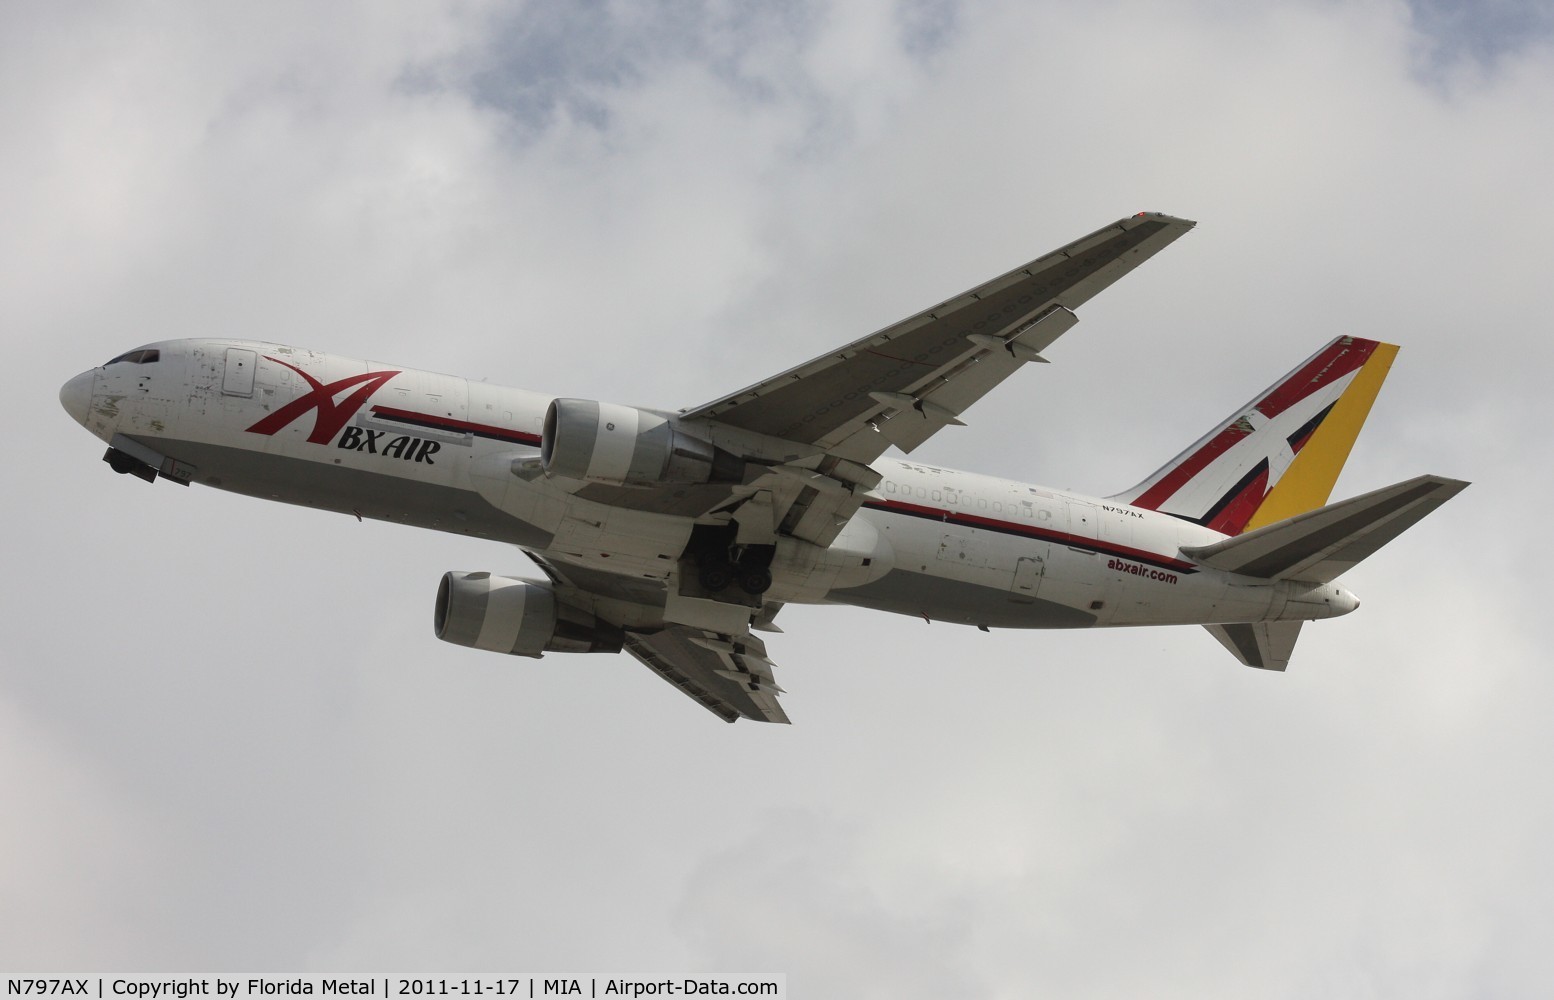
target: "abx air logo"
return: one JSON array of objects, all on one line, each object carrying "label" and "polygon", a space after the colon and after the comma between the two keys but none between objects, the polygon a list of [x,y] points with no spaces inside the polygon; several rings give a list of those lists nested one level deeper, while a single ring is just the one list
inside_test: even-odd
[{"label": "abx air logo", "polygon": [[[326,385],[299,368],[266,355],[268,360],[289,368],[306,381],[312,390],[255,423],[245,430],[256,434],[272,435],[310,411],[315,411],[314,427],[307,439],[310,443],[328,444],[377,389],[400,373],[396,371],[370,372],[341,379]],[[341,401],[336,398],[343,392],[354,387],[353,391]]]}]

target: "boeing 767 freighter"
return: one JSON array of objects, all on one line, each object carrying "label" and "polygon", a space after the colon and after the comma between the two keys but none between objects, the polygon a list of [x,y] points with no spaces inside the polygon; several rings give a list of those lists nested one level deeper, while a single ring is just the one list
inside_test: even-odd
[{"label": "boeing 767 freighter", "polygon": [[444,574],[434,602],[435,635],[452,643],[509,654],[627,651],[720,718],[788,722],[762,634],[786,603],[843,604],[990,629],[1202,624],[1244,665],[1283,671],[1304,621],[1347,615],[1359,603],[1337,578],[1465,487],[1465,482],[1427,475],[1329,505],[1330,491],[1397,351],[1395,346],[1357,337],[1336,338],[1132,489],[1104,499],[890,457],[911,452],[1073,328],[1078,307],[1193,227],[1192,221],[1141,212],[871,335],[701,407],[672,411],[566,398],[263,342],[194,338],[146,344],[69,380],[59,394],[70,415],[109,445],[104,459],[116,471],[515,544],[544,572],[539,581],[464,570]]}]

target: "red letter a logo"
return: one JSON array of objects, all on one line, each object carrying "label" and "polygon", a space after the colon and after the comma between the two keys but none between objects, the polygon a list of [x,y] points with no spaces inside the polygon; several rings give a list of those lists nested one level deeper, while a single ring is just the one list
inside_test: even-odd
[{"label": "red letter a logo", "polygon": [[[249,432],[271,436],[310,410],[317,410],[314,429],[307,439],[311,443],[328,444],[374,392],[385,383],[401,372],[397,371],[370,372],[350,377],[325,385],[297,367],[267,356],[267,360],[283,365],[295,372],[308,383],[312,391],[296,399],[247,428]],[[341,392],[354,386],[360,386],[342,401],[337,402],[335,398]]]}]

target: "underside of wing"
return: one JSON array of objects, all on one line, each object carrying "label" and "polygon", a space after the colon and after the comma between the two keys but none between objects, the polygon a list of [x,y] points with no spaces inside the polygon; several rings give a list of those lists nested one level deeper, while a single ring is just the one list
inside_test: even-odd
[{"label": "underside of wing", "polygon": [[776,697],[782,690],[776,685],[771,661],[767,658],[764,643],[750,634],[726,634],[680,625],[673,625],[652,633],[627,633],[624,649],[663,678],[728,723],[740,718],[788,724],[789,720]]},{"label": "underside of wing", "polygon": [[[528,553],[552,581],[559,600],[624,630],[624,650],[704,707],[729,723],[741,718],[787,724],[789,720],[776,698],[781,692],[762,640],[750,634],[751,609],[732,605],[723,608],[732,614],[714,626],[701,627],[664,620],[666,594],[661,584],[601,572]],[[756,628],[779,632],[770,622],[782,605],[769,601],[754,622]]]},{"label": "underside of wing", "polygon": [[1123,220],[883,330],[767,380],[689,412],[690,417],[711,418],[739,428],[816,446],[837,457],[867,464],[893,445],[909,452],[942,427],[960,422],[957,416],[1027,361],[1041,360],[1039,353],[1077,321],[1072,311],[1190,229],[1193,222],[1157,214],[1145,213]]}]

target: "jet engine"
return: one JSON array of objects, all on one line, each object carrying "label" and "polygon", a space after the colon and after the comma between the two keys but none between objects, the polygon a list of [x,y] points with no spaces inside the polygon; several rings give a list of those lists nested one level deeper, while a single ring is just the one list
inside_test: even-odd
[{"label": "jet engine", "polygon": [[546,475],[619,486],[686,485],[741,482],[745,465],[741,459],[682,429],[674,419],[627,406],[579,399],[556,399],[550,404],[543,427],[540,458]]},{"label": "jet engine", "polygon": [[469,647],[538,658],[546,651],[569,652],[620,652],[624,639],[622,631],[585,613],[561,604],[548,583],[495,576],[486,572],[451,571],[444,574],[438,589],[434,614],[435,635],[440,639]]}]

